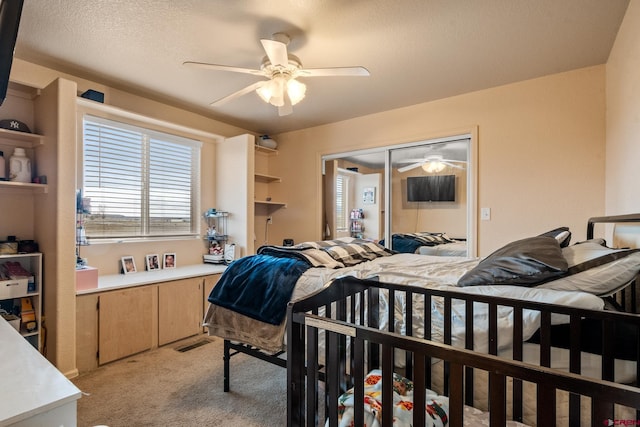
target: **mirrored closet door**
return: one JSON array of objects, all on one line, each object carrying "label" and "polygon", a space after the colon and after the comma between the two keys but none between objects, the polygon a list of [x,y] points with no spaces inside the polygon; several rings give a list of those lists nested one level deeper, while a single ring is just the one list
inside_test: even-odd
[{"label": "mirrored closet door", "polygon": [[392,249],[396,238],[404,234],[443,234],[455,241],[456,255],[475,256],[476,234],[475,153],[472,135],[457,135],[452,137],[429,140],[323,156],[324,192],[323,205],[325,224],[324,237],[328,239],[349,236],[379,241]]}]

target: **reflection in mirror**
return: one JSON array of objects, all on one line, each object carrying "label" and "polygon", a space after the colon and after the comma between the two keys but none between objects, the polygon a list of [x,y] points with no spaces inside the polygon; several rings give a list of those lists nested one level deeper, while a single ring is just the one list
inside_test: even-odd
[{"label": "reflection in mirror", "polygon": [[473,240],[470,218],[475,214],[474,204],[468,203],[473,198],[470,169],[470,137],[466,136],[398,145],[374,149],[323,156],[323,184],[324,188],[323,213],[325,222],[324,239],[330,239],[348,236],[377,241],[397,251],[435,255],[471,256],[475,253],[467,243]]},{"label": "reflection in mirror", "polygon": [[390,206],[392,243],[391,248],[397,251],[433,255],[467,256],[467,217],[468,213],[467,194],[467,171],[469,138],[461,140],[433,143],[390,150],[391,160],[391,202]]}]

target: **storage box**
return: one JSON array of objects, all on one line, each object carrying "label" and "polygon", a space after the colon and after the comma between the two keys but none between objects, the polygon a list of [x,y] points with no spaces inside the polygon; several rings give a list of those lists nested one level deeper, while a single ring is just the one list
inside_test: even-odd
[{"label": "storage box", "polygon": [[98,287],[98,269],[96,268],[86,266],[80,269],[76,269],[76,290],[83,290],[94,289]]},{"label": "storage box", "polygon": [[26,295],[28,291],[28,285],[29,279],[25,278],[23,279],[18,279],[4,280],[0,281],[0,299],[5,299],[21,297]]}]

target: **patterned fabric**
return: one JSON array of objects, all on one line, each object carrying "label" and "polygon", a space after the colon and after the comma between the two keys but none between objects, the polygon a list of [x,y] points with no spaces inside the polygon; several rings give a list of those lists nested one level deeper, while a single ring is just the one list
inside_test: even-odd
[{"label": "patterned fabric", "polygon": [[[413,426],[413,382],[393,372],[393,426]],[[365,396],[364,405],[365,427],[378,427],[382,425],[382,372],[376,369],[371,371],[365,378]],[[448,425],[448,398],[426,389],[425,426],[442,427]],[[354,408],[354,390],[350,389],[338,398],[339,427],[348,427],[353,426]]]},{"label": "patterned fabric", "polygon": [[377,243],[358,239],[352,242],[338,245],[334,245],[323,248],[332,258],[346,266],[351,266],[380,257],[389,256],[393,253]]},{"label": "patterned fabric", "polygon": [[434,246],[440,244],[447,243],[451,243],[455,241],[449,237],[444,233],[417,232],[418,233],[401,233],[397,235],[408,239],[412,239],[421,244],[427,246]]},{"label": "patterned fabric", "polygon": [[267,245],[258,248],[257,253],[263,255],[269,255],[278,257],[289,258],[293,257],[304,260],[312,267],[339,268],[351,266],[380,257],[392,255],[392,252],[377,243],[361,239],[348,238],[340,239],[301,243],[297,245],[288,247]]}]

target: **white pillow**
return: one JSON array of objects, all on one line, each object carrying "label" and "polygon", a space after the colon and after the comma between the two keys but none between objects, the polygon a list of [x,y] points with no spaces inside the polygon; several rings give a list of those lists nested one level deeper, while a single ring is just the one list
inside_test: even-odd
[{"label": "white pillow", "polygon": [[[539,285],[538,287],[559,290],[571,290],[588,292],[600,296],[608,296],[623,288],[640,273],[640,252],[626,249],[614,249],[606,247],[595,241],[589,241],[571,246],[562,249],[563,254],[569,266],[569,271],[578,270],[579,272]],[[583,271],[580,271],[581,264],[590,262],[595,265]],[[609,256],[618,256],[618,259],[610,260]]]}]

